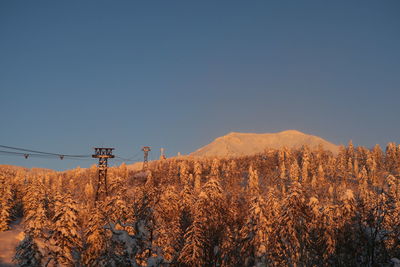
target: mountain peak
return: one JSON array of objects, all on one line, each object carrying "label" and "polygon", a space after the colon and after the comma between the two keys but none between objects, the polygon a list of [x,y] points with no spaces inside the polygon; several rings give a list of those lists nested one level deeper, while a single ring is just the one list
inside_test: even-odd
[{"label": "mountain peak", "polygon": [[304,135],[306,134],[297,130],[291,129],[292,130],[287,130],[279,132],[278,134],[300,134]]},{"label": "mountain peak", "polygon": [[230,132],[227,134],[220,137],[231,136],[237,136],[252,135],[269,134],[297,134],[306,135],[306,134],[300,131],[293,129],[288,129],[290,130],[285,130],[280,132],[274,133],[252,133],[234,132]]},{"label": "mountain peak", "polygon": [[216,156],[221,157],[239,156],[255,154],[265,151],[267,149],[278,149],[283,147],[294,148],[299,148],[305,145],[309,146],[311,148],[315,148],[321,145],[326,149],[336,153],[338,152],[338,146],[327,141],[319,137],[311,135],[295,130],[288,130],[275,133],[249,133],[231,132],[223,136],[216,138],[214,141],[190,154],[191,156],[210,157]]}]

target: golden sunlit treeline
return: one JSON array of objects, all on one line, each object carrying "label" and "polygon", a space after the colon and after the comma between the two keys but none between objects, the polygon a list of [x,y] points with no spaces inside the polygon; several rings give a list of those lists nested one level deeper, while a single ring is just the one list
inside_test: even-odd
[{"label": "golden sunlit treeline", "polygon": [[25,228],[25,239],[18,245],[14,261],[20,266],[382,266],[391,266],[391,261],[400,256],[400,147],[391,142],[384,151],[377,145],[372,150],[350,144],[346,147],[341,146],[337,156],[321,148],[314,150],[308,148],[271,150],[261,154],[236,158],[200,159],[185,157],[151,162],[147,172],[135,171],[125,164],[108,170],[109,196],[95,204],[94,199],[97,183],[97,167],[59,172],[36,169],[30,170],[4,165],[0,171],[0,194],[1,198],[0,231],[8,230],[11,222],[21,218]]}]

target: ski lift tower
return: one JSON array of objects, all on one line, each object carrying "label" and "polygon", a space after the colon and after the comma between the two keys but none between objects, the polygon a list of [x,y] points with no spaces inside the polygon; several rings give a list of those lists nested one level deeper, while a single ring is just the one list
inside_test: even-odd
[{"label": "ski lift tower", "polygon": [[94,148],[96,153],[92,155],[93,158],[97,158],[99,159],[98,168],[98,182],[96,190],[95,201],[97,202],[99,199],[104,197],[108,195],[107,178],[108,159],[110,158],[114,158],[114,156],[111,151],[115,149],[113,148]]},{"label": "ski lift tower", "polygon": [[147,170],[148,166],[148,155],[150,150],[151,152],[151,148],[148,146],[144,146],[142,149],[143,153],[144,151],[144,155],[143,168],[141,169],[146,170]]}]

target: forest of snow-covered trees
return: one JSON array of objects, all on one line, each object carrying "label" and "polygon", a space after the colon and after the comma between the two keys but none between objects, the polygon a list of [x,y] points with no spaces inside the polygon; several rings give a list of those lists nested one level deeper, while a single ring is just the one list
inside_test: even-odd
[{"label": "forest of snow-covered trees", "polygon": [[2,166],[0,170],[0,231],[7,231],[12,221],[22,217],[26,236],[17,247],[14,261],[19,266],[381,266],[389,266],[400,257],[400,146],[390,143],[384,152],[378,145],[371,149],[350,145],[342,148],[337,156],[320,148],[312,151],[308,148],[272,150],[258,155],[227,159],[207,159],[179,158],[151,162],[148,172],[131,171],[125,164],[108,170],[109,196],[103,201],[93,203],[97,184],[97,167],[59,172],[36,169],[29,170],[10,166]]}]

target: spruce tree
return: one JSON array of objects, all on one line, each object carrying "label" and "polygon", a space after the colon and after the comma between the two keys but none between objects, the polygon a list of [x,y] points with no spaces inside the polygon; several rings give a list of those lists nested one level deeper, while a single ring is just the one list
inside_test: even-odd
[{"label": "spruce tree", "polygon": [[13,196],[10,183],[6,185],[2,195],[0,199],[0,232],[5,231],[10,229],[10,224],[12,220]]},{"label": "spruce tree", "polygon": [[201,183],[202,171],[202,167],[199,161],[195,161],[194,166],[194,191],[197,193],[199,193],[201,189]]},{"label": "spruce tree", "polygon": [[188,229],[184,236],[184,245],[181,252],[179,256],[179,261],[187,266],[194,266],[199,267],[204,266],[205,262],[205,258],[204,254],[205,252],[204,227],[201,216],[195,216],[194,220],[192,224]]},{"label": "spruce tree", "polygon": [[189,166],[188,166],[186,161],[182,161],[179,165],[179,175],[180,183],[183,185],[187,183],[189,183]]},{"label": "spruce tree", "polygon": [[323,165],[319,165],[318,167],[317,174],[317,178],[316,178],[319,184],[320,183],[324,183],[325,181],[325,172],[323,167],[321,166]]},{"label": "spruce tree", "polygon": [[298,163],[296,159],[295,158],[291,165],[289,171],[289,176],[291,181],[299,181],[299,167]]},{"label": "spruce tree", "polygon": [[93,208],[90,213],[90,218],[86,226],[86,229],[84,235],[85,239],[85,243],[83,257],[83,263],[87,266],[101,266],[103,258],[106,254],[106,242],[107,236],[104,227],[106,223],[104,218],[101,212],[98,208]]},{"label": "spruce tree", "polygon": [[81,240],[79,232],[78,219],[78,214],[77,205],[68,192],[64,196],[57,194],[55,199],[56,201],[52,229],[51,242],[52,240],[51,257],[55,263],[57,263],[68,266],[72,266],[76,263],[76,259],[74,259],[74,251],[78,252],[81,245]]},{"label": "spruce tree", "polygon": [[13,259],[14,262],[20,267],[38,267],[43,266],[41,262],[43,257],[38,247],[33,238],[33,236],[29,231],[25,231],[25,236],[24,238],[16,248],[16,253]]},{"label": "spruce tree", "polygon": [[283,150],[279,150],[278,152],[279,176],[282,180],[286,178],[286,173],[285,158],[285,154]]},{"label": "spruce tree", "polygon": [[45,236],[45,232],[47,229],[48,223],[48,219],[46,215],[46,211],[43,202],[39,199],[35,201],[36,205],[37,205],[35,209],[31,210],[28,210],[26,213],[25,222],[26,226],[34,237],[37,238],[44,238]]},{"label": "spruce tree", "polygon": [[269,227],[266,215],[265,216],[266,209],[266,205],[264,200],[259,193],[255,193],[255,195],[251,198],[250,203],[249,212],[244,226],[241,230],[241,234],[243,246],[241,252],[242,257],[246,257],[244,261],[246,266],[257,266],[266,264],[267,240],[269,232]]},{"label": "spruce tree", "polygon": [[[162,193],[160,199],[155,208],[155,237],[155,245],[162,248],[165,259],[169,261],[174,261],[178,255],[178,251],[180,251],[183,245],[183,235],[186,230],[187,226],[190,222],[182,223],[181,220],[181,196],[176,192],[176,188],[173,186],[168,186]],[[186,216],[190,216],[190,214],[186,214]]]},{"label": "spruce tree", "polygon": [[249,194],[252,195],[257,195],[259,192],[260,191],[259,186],[259,178],[257,170],[254,170],[252,165],[250,165],[248,173],[248,184]]},{"label": "spruce tree", "polygon": [[281,265],[290,266],[299,266],[302,261],[305,260],[307,253],[306,248],[307,244],[306,243],[309,237],[309,229],[307,228],[310,212],[305,200],[303,190],[301,186],[298,182],[294,181],[289,188],[287,195],[283,202],[282,211],[276,225],[277,229],[275,239],[277,247],[277,254],[278,258],[276,259]]},{"label": "spruce tree", "polygon": [[220,164],[219,160],[216,158],[214,159],[213,160],[211,166],[210,173],[210,177],[213,178],[219,178],[220,176],[220,169],[219,171]]},{"label": "spruce tree", "polygon": [[302,161],[301,164],[301,179],[303,183],[306,183],[310,181],[308,181],[310,160],[309,157],[309,151],[308,147],[303,147]]}]

